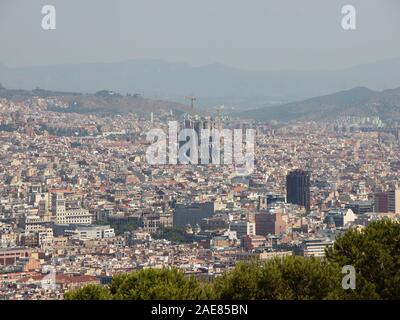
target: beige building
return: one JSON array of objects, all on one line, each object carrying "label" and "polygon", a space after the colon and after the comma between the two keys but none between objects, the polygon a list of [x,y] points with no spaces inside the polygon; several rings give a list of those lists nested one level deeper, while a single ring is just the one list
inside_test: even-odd
[{"label": "beige building", "polygon": [[78,205],[70,205],[67,209],[66,204],[66,200],[63,193],[57,193],[52,193],[52,212],[54,217],[55,215],[56,224],[84,224],[89,225],[87,224],[92,224],[92,216],[87,209],[85,209]]}]

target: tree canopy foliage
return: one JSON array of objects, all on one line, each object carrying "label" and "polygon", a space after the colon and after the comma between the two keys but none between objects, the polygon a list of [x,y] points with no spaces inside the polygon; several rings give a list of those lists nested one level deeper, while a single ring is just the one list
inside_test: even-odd
[{"label": "tree canopy foliage", "polygon": [[184,273],[175,269],[145,269],[127,274],[118,275],[114,277],[110,285],[106,288],[94,285],[88,286],[66,294],[65,298],[69,300],[107,300],[111,299],[120,300],[195,300],[206,299],[212,296],[208,290],[207,284],[201,282],[193,277],[186,277]]},{"label": "tree canopy foliage", "polygon": [[385,219],[372,223],[366,228],[360,231],[356,230],[350,230],[343,236],[337,239],[333,247],[327,251],[327,258],[331,263],[335,263],[341,266],[348,265],[355,267],[357,274],[357,291],[361,294],[360,290],[368,291],[373,290],[376,297],[383,299],[400,299],[400,223],[395,222]]},{"label": "tree canopy foliage", "polygon": [[156,238],[168,240],[175,243],[189,243],[193,241],[193,237],[187,234],[184,227],[180,226],[177,226],[173,227],[161,227],[159,233],[153,236]]}]

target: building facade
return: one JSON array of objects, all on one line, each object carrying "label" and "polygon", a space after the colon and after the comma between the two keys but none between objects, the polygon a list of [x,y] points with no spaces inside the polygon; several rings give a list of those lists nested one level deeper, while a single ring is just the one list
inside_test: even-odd
[{"label": "building facade", "polygon": [[289,203],[300,205],[305,207],[306,211],[310,211],[310,172],[301,170],[294,170],[289,173],[286,177],[287,201]]}]

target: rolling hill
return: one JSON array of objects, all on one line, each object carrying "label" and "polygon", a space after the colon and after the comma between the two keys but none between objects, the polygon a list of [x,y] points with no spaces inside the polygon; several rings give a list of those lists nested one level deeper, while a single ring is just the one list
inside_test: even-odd
[{"label": "rolling hill", "polygon": [[178,103],[169,101],[146,99],[138,95],[122,95],[112,91],[102,90],[92,94],[85,94],[69,92],[50,91],[41,89],[36,89],[31,91],[18,89],[7,89],[0,85],[0,98],[5,98],[12,101],[22,101],[33,97],[50,98],[56,97],[60,102],[68,107],[63,107],[52,105],[48,105],[48,110],[59,112],[63,112],[115,114],[134,113],[143,114],[147,114],[151,112],[160,113],[167,113],[171,110],[178,114],[191,111],[188,106]]},{"label": "rolling hill", "polygon": [[384,119],[400,119],[400,88],[392,89],[381,91],[374,91],[364,87],[357,87],[352,89],[335,93],[329,95],[321,96],[305,100],[272,107],[260,108],[236,114],[243,118],[250,118],[260,120],[276,120],[280,121],[303,120],[328,121],[345,116],[358,116],[363,117],[374,116],[378,116]]}]

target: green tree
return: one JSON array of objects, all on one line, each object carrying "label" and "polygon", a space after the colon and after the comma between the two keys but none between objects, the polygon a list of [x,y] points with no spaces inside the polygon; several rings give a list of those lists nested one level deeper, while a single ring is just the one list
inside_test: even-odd
[{"label": "green tree", "polygon": [[326,261],[312,258],[308,259],[301,257],[288,257],[281,259],[273,259],[266,262],[254,261],[248,264],[244,263],[238,264],[234,270],[215,280],[214,285],[214,290],[215,294],[218,299],[259,299],[278,300],[287,299],[304,300],[315,299],[319,300],[326,299],[335,299],[339,298],[342,292],[341,285],[341,275],[339,267]]},{"label": "green tree", "polygon": [[207,298],[207,284],[200,283],[195,277],[188,277],[182,272],[175,269],[145,269],[128,274],[120,275],[114,278],[110,286],[110,292],[116,299],[129,300],[195,300]]},{"label": "green tree", "polygon": [[187,234],[184,227],[182,226],[175,226],[173,227],[161,227],[158,234],[154,235],[155,237],[156,238],[161,239],[165,239],[175,243],[189,243],[193,241],[193,236]]},{"label": "green tree", "polygon": [[356,280],[356,290],[348,294],[353,298],[361,297],[365,298],[400,299],[400,224],[386,219],[372,223],[363,230],[350,230],[341,237],[336,240],[334,246],[327,250],[327,257],[330,262],[335,263],[341,266],[347,265],[351,265],[355,268],[357,273]]},{"label": "green tree", "polygon": [[67,292],[64,297],[65,300],[109,300],[113,299],[108,289],[99,285],[88,285],[84,287],[76,290],[75,291]]},{"label": "green tree", "polygon": [[121,235],[125,233],[125,232],[129,232],[135,230],[137,230],[139,227],[139,222],[136,220],[130,220],[123,223],[111,223],[110,227],[114,228],[116,235]]},{"label": "green tree", "polygon": [[118,275],[113,278],[111,283],[107,288],[93,285],[89,286],[70,292],[65,295],[65,299],[72,300],[104,300],[108,299],[123,300],[195,300],[206,299],[212,296],[209,285],[201,282],[193,277],[188,277],[182,272],[176,269],[144,269],[139,271],[135,271],[131,273]]}]

